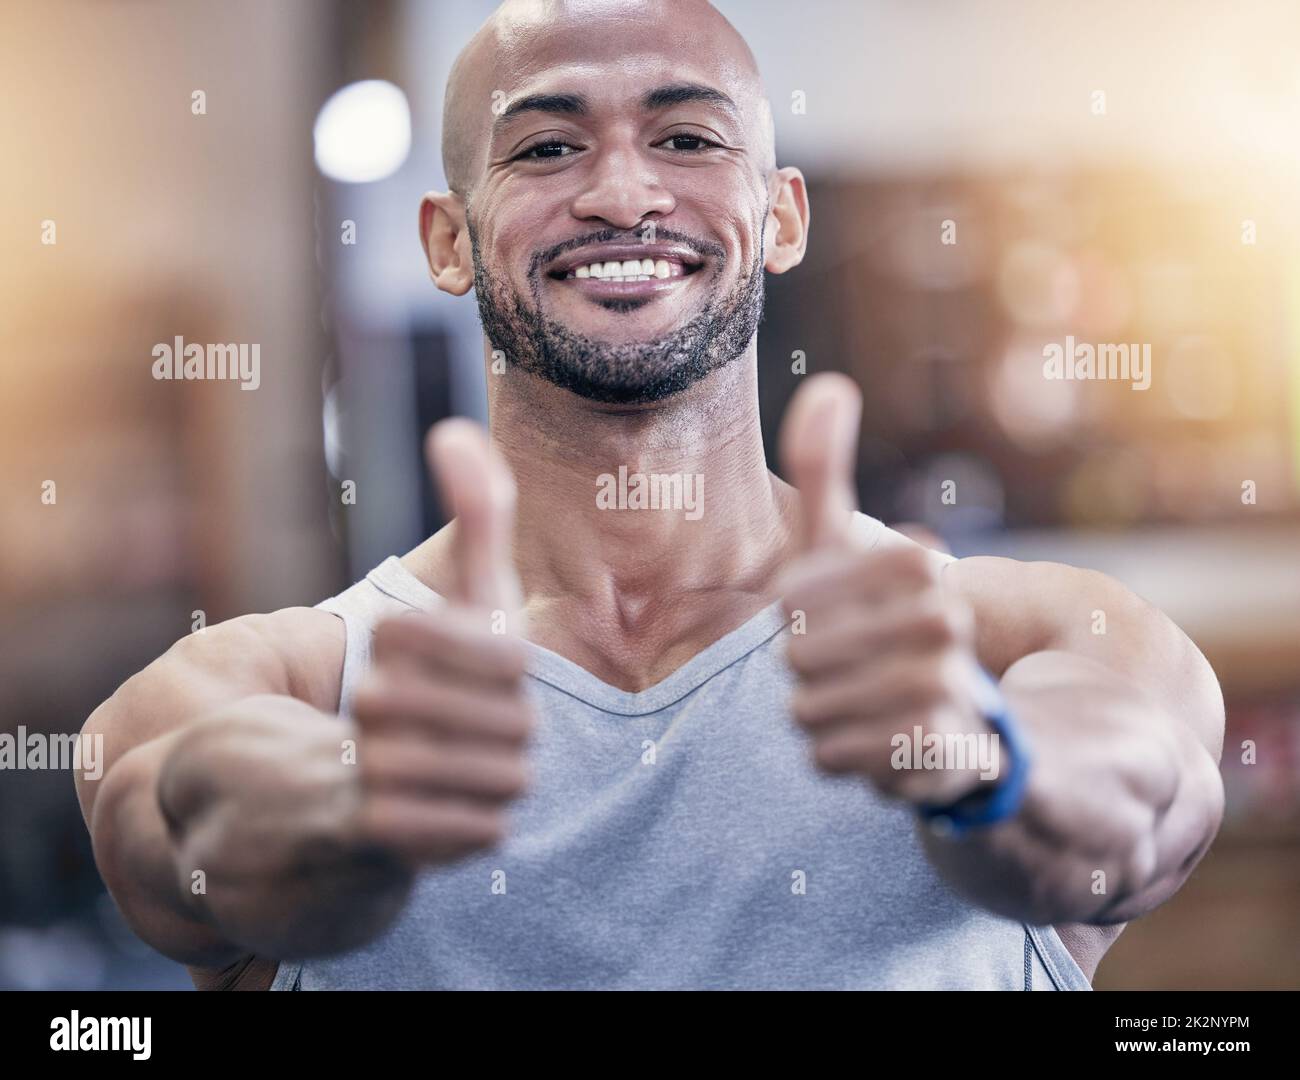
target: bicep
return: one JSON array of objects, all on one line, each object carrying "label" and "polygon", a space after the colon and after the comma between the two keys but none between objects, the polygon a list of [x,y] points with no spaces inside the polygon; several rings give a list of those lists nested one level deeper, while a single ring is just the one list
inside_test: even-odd
[{"label": "bicep", "polygon": [[955,560],[944,571],[944,580],[968,599],[976,614],[976,651],[983,665],[999,677],[1020,658],[1044,650],[1059,650],[1094,659],[1181,716],[1200,742],[1217,762],[1221,752],[1223,735],[1223,701],[1217,678],[1199,649],[1168,616],[1116,580],[1100,572],[1051,562],[1028,562],[984,556]]},{"label": "bicep", "polygon": [[221,623],[177,641],[164,655],[130,678],[84,722],[81,737],[97,740],[99,768],[95,780],[78,773],[77,790],[84,818],[90,825],[97,794],[115,765],[135,749],[164,738],[226,704],[258,694],[304,695],[328,697],[328,689],[318,689],[323,680],[303,676],[292,658],[297,651],[316,657],[318,665],[329,665],[331,654],[336,652],[340,669],[343,647],[341,623],[333,616],[310,609],[288,609],[270,614],[245,616]]}]

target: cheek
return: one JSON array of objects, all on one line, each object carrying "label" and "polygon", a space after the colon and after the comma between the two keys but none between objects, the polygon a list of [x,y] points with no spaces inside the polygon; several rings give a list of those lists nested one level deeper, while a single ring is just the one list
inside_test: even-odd
[{"label": "cheek", "polygon": [[698,220],[703,227],[700,232],[710,234],[725,246],[738,266],[731,269],[736,272],[745,273],[758,257],[763,238],[762,231],[765,227],[766,190],[755,192],[751,184],[738,175],[728,181],[719,182],[717,178],[686,195],[678,197],[678,212],[686,210],[690,219]]},{"label": "cheek", "polygon": [[476,238],[482,263],[494,273],[517,283],[525,278],[531,250],[527,240],[537,234],[527,215],[498,193],[487,193],[476,200],[473,210]]}]

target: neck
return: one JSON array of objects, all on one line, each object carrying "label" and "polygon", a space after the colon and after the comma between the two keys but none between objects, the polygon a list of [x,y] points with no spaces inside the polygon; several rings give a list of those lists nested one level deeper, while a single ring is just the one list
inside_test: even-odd
[{"label": "neck", "polygon": [[[793,534],[791,490],[766,469],[759,416],[755,345],[750,352],[669,400],[642,406],[612,406],[588,401],[523,373],[488,377],[492,437],[506,457],[518,485],[515,557],[529,608],[563,598],[590,611],[711,594],[762,593]],[[636,485],[649,489],[652,475],[669,478],[670,485],[657,484],[670,507],[635,509]]]}]

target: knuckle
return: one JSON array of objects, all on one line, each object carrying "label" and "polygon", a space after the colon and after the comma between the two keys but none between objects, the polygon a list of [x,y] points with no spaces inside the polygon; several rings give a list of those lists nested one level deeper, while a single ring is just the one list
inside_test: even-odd
[{"label": "knuckle", "polygon": [[401,630],[396,626],[397,620],[393,618],[385,618],[376,625],[372,634],[372,654],[377,658],[387,653],[393,648],[395,640]]},{"label": "knuckle", "polygon": [[382,743],[372,739],[367,739],[360,745],[356,763],[359,777],[364,788],[381,787],[390,767],[385,747]]},{"label": "knuckle", "polygon": [[945,651],[929,657],[917,668],[914,686],[918,701],[931,706],[937,705],[949,698],[953,690],[955,671],[949,654]]},{"label": "knuckle", "polygon": [[940,666],[940,680],[943,688],[944,699],[950,702],[967,700],[970,695],[970,686],[971,670],[966,655],[955,649],[951,649],[943,656]]},{"label": "knuckle", "polygon": [[950,699],[950,690],[945,680],[940,675],[923,680],[916,689],[913,699],[916,703],[919,710],[924,713],[928,722],[932,721],[942,710]]},{"label": "knuckle", "polygon": [[504,797],[508,799],[513,799],[522,796],[529,788],[531,779],[528,769],[522,761],[516,761],[504,767],[501,783],[501,790]]},{"label": "knuckle", "polygon": [[521,743],[526,741],[533,735],[536,725],[535,712],[527,699],[519,695],[505,703],[497,709],[494,718],[494,726],[501,736],[511,741]]},{"label": "knuckle", "polygon": [[504,812],[498,809],[491,809],[484,812],[482,816],[478,840],[482,846],[494,846],[504,842],[507,834],[507,818]]},{"label": "knuckle", "polygon": [[931,704],[916,711],[917,721],[927,735],[932,734],[942,735],[947,731],[949,718],[948,711],[944,708],[937,704]]},{"label": "knuckle", "polygon": [[823,771],[836,771],[838,764],[838,754],[834,745],[826,741],[819,741],[813,744],[812,753],[815,765]]},{"label": "knuckle", "polygon": [[919,770],[899,770],[894,772],[889,785],[890,792],[898,797],[911,802],[928,802],[933,794],[933,775]]},{"label": "knuckle", "polygon": [[372,672],[361,681],[354,692],[351,709],[355,719],[365,722],[381,715],[387,711],[390,703],[390,692],[388,684],[378,675]]},{"label": "knuckle", "polygon": [[949,607],[937,596],[927,596],[923,600],[916,617],[916,624],[926,639],[942,644],[949,644],[956,640],[958,627]]},{"label": "knuckle", "polygon": [[526,700],[521,700],[518,709],[518,728],[521,739],[528,739],[535,733],[537,726],[537,719],[535,711],[530,703]]},{"label": "knuckle", "polygon": [[791,636],[786,648],[787,659],[790,666],[796,673],[804,674],[809,671],[816,646],[810,645],[805,635]]},{"label": "knuckle", "polygon": [[385,797],[372,794],[362,799],[356,810],[354,825],[356,838],[363,843],[384,843],[389,837],[393,825],[390,805]]},{"label": "knuckle", "polygon": [[527,664],[527,651],[523,641],[512,636],[502,636],[495,640],[495,658],[500,674],[513,682],[521,682],[526,674]]},{"label": "knuckle", "polygon": [[842,739],[828,739],[817,740],[813,749],[814,761],[818,768],[826,772],[839,773],[850,771],[854,765],[851,750]]},{"label": "knuckle", "polygon": [[807,728],[815,727],[820,714],[820,704],[817,696],[807,690],[801,688],[792,695],[790,704],[791,712],[797,724],[802,727]]},{"label": "knuckle", "polygon": [[379,622],[374,631],[372,641],[372,651],[376,659],[384,658],[409,651],[414,637],[422,620],[414,613],[406,615],[388,617]]},{"label": "knuckle", "polygon": [[844,572],[850,579],[862,578],[869,579],[876,574],[881,564],[882,554],[878,548],[869,548],[865,549],[855,548],[844,553],[844,557],[847,561]]},{"label": "knuckle", "polygon": [[937,574],[927,549],[916,544],[906,544],[893,549],[892,555],[894,567],[913,580],[925,583],[933,583],[937,581]]}]

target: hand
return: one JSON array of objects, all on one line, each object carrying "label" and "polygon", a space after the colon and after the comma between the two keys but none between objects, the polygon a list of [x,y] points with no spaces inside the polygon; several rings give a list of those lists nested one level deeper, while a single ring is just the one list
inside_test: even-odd
[{"label": "hand", "polygon": [[385,620],[375,630],[373,667],[356,692],[353,703],[362,791],[359,819],[363,837],[416,863],[448,860],[501,841],[505,833],[505,806],[525,790],[527,779],[525,749],[535,719],[524,689],[525,658],[520,586],[510,556],[516,486],[506,464],[476,424],[456,418],[433,427],[427,443],[430,466],[455,517],[453,537],[455,588],[440,609]]},{"label": "hand", "polygon": [[886,794],[915,802],[947,804],[974,790],[990,763],[997,769],[997,741],[981,740],[985,756],[969,755],[971,767],[955,768],[955,758],[939,759],[941,768],[927,768],[914,729],[919,727],[923,735],[988,735],[991,730],[976,706],[979,678],[973,647],[974,619],[968,603],[939,584],[938,573],[924,547],[908,544],[867,551],[855,538],[851,518],[856,505],[852,475],[861,411],[861,393],[847,376],[827,374],[811,377],[793,398],[781,430],[780,453],[786,476],[801,492],[803,552],[782,577],[781,588],[787,615],[794,620],[787,656],[799,682],[791,704],[796,721],[811,735],[815,764],[829,773],[858,773]]}]

